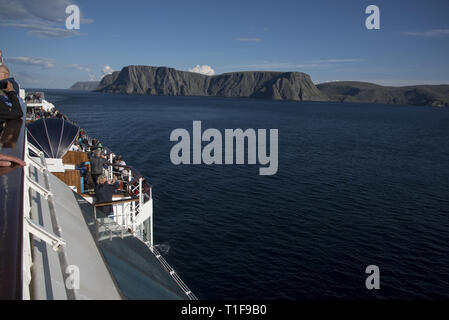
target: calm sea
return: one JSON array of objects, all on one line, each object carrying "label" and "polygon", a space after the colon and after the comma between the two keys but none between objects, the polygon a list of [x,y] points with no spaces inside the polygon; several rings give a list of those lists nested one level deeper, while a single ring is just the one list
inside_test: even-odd
[{"label": "calm sea", "polygon": [[[196,295],[201,299],[396,299],[449,298],[449,108],[355,104],[282,102],[262,100],[197,97],[165,97],[131,96],[46,89],[46,98],[85,129],[89,135],[99,139],[147,177],[154,188],[155,241],[166,250],[166,258]],[[275,176],[259,176],[258,165],[207,165],[174,166],[170,160],[170,132],[178,127],[192,130],[192,120],[201,120],[203,128],[262,128],[279,130],[279,170]],[[380,290],[367,290],[365,286],[365,267],[376,264],[380,269]]]}]

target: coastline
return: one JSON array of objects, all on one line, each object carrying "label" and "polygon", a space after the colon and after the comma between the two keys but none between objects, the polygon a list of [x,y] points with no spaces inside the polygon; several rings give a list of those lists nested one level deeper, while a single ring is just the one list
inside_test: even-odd
[{"label": "coastline", "polygon": [[319,101],[405,105],[449,107],[449,84],[430,85],[384,86],[372,83],[357,81],[337,81],[314,84],[309,75],[301,72],[255,71],[248,71],[225,73],[218,75],[205,75],[192,72],[182,71],[167,67],[139,66],[126,66],[120,70],[104,76],[100,81],[77,82],[69,89],[78,88],[83,88],[87,91],[133,95],[166,96],[220,97],[233,98],[252,98],[266,100],[293,101]]},{"label": "coastline", "polygon": [[448,106],[422,105],[391,103],[373,102],[351,101],[341,101],[337,100],[321,101],[308,101],[286,100],[277,100],[260,98],[252,97],[233,97],[211,96],[193,95],[185,96],[179,95],[175,96],[169,95],[152,95],[133,93],[131,94],[119,92],[102,92],[95,90],[78,90],[67,88],[26,88],[26,90],[40,91],[44,91],[48,90],[52,91],[56,91],[60,90],[62,92],[86,93],[86,92],[90,93],[124,96],[147,97],[159,97],[182,98],[193,98],[197,99],[206,98],[212,98],[230,100],[236,100],[263,101],[281,103],[286,103],[284,104],[293,103],[299,105],[307,103],[308,104],[310,103],[319,105],[324,104],[329,104],[342,105],[346,104],[355,105],[374,105],[372,106],[378,105],[380,106],[385,105],[403,107],[416,107],[433,108],[446,109]]}]

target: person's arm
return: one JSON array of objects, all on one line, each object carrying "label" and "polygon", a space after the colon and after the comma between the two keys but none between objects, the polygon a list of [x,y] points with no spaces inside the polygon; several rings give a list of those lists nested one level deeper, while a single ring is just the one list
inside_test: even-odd
[{"label": "person's arm", "polygon": [[2,154],[0,152],[0,175],[6,174],[13,170],[14,170],[19,167],[23,167],[27,164],[22,160],[13,156]]},{"label": "person's arm", "polygon": [[105,156],[102,157],[103,163],[104,165],[109,166],[113,164],[109,163],[109,159]]},{"label": "person's arm", "polygon": [[115,193],[116,191],[120,186],[121,185],[117,182],[108,181],[103,187],[104,188],[108,189],[111,193]]},{"label": "person's arm", "polygon": [[22,108],[16,93],[13,88],[12,84],[8,80],[8,84],[7,87],[3,90],[6,94],[8,98],[11,102],[12,103],[12,107],[8,107],[10,106],[4,102],[0,100],[0,119],[10,120],[11,119],[17,119],[22,117],[23,115]]},{"label": "person's arm", "polygon": [[16,157],[4,154],[0,154],[0,167],[5,167],[14,165],[25,166],[26,164],[24,161]]},{"label": "person's arm", "polygon": [[117,181],[115,175],[112,180],[108,180],[108,184],[111,185],[116,185]]}]

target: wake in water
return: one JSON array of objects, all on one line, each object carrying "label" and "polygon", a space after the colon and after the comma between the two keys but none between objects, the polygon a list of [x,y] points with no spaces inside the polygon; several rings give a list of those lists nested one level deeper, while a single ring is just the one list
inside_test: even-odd
[{"label": "wake in water", "polygon": [[159,253],[164,256],[167,255],[168,255],[169,252],[171,247],[168,243],[164,243],[162,244],[158,244],[154,245],[154,246]]}]

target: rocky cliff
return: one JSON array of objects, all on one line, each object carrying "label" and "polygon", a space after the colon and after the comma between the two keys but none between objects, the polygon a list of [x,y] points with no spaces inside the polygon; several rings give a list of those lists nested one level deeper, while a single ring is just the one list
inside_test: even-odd
[{"label": "rocky cliff", "polygon": [[116,71],[112,73],[105,75],[101,80],[98,86],[97,90],[101,90],[101,89],[106,87],[112,84],[117,78],[120,72],[121,71]]},{"label": "rocky cliff", "polygon": [[181,96],[210,96],[233,97],[244,97],[283,100],[310,101],[328,101],[327,97],[317,89],[311,80],[309,75],[298,72],[267,72],[263,71],[247,72],[234,72],[213,76],[209,76],[191,72],[181,71],[166,67],[136,66],[127,66],[120,71],[104,77],[101,82],[97,91],[101,92],[135,94]]},{"label": "rocky cliff", "polygon": [[382,86],[370,83],[351,81],[340,81],[338,82],[323,83],[316,86],[324,93],[329,97],[331,101],[346,102],[372,103],[389,104],[417,105],[440,106],[449,106],[449,85],[424,85],[397,87],[392,87]]}]

